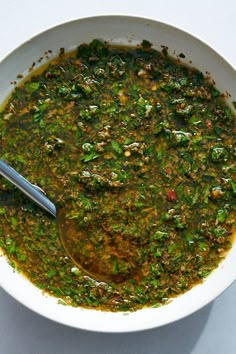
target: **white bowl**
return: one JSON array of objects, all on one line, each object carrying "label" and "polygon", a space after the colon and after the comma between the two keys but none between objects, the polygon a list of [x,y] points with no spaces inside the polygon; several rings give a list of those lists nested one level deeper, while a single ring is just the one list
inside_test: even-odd
[{"label": "white bowl", "polygon": [[[149,40],[157,50],[161,50],[163,45],[168,47],[169,54],[175,56],[184,52],[185,58],[180,60],[197,68],[205,74],[211,75],[220,91],[231,93],[227,100],[230,107],[235,111],[231,101],[236,101],[236,70],[228,64],[225,59],[204,43],[187,33],[166,24],[147,19],[127,16],[99,16],[69,22],[48,30],[31,39],[16,49],[0,63],[0,102],[3,102],[12,90],[14,86],[9,82],[18,81],[17,74],[27,75],[29,67],[37,68],[49,59],[57,55],[62,46],[67,52],[75,49],[80,43],[89,42],[95,38],[103,39],[114,44],[134,45],[140,44],[143,39]],[[72,327],[103,332],[128,332],[158,327],[182,318],[194,312],[210,302],[226,289],[236,278],[236,242],[225,259],[208,277],[205,281],[184,294],[174,299],[170,303],[159,308],[149,308],[127,313],[118,312],[114,313],[70,307],[58,304],[58,299],[44,294],[23,276],[13,270],[4,256],[0,258],[0,285],[11,295],[27,307],[48,318]],[[37,60],[42,57],[44,58],[39,62]],[[48,50],[53,51],[45,54]]]}]

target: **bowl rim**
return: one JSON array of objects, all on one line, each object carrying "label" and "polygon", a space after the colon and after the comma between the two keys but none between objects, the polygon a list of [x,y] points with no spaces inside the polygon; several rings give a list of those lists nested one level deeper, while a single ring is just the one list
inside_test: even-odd
[{"label": "bowl rim", "polygon": [[[227,285],[218,286],[214,292],[210,293],[206,299],[198,299],[198,304],[190,308],[186,307],[182,312],[181,315],[175,314],[169,320],[165,320],[158,323],[154,320],[141,323],[136,322],[130,327],[125,326],[123,320],[117,324],[112,325],[108,322],[102,329],[95,323],[81,323],[71,322],[71,319],[59,318],[56,314],[44,312],[37,305],[36,307],[33,300],[29,301],[29,298],[24,296],[19,292],[17,292],[14,286],[9,286],[7,279],[3,279],[0,275],[0,286],[13,297],[28,308],[41,315],[56,322],[75,328],[83,329],[97,332],[116,333],[132,332],[145,330],[162,326],[181,319],[193,313],[208,304],[218,296],[231,285],[236,278],[236,270],[234,276],[231,273],[231,277],[227,281]],[[34,35],[30,38],[17,46],[14,50],[9,53],[0,61],[0,65],[16,52],[19,48],[52,31],[67,25],[75,24],[79,22],[110,19],[115,19],[117,20],[123,18],[127,20],[146,21],[150,23],[161,25],[173,30],[177,30],[183,34],[191,37],[199,42],[203,46],[211,50],[214,54],[228,65],[231,69],[235,71],[235,69],[233,65],[213,48],[205,42],[189,32],[165,22],[150,18],[132,15],[116,14],[107,14],[103,15],[99,15],[89,16],[62,22],[47,28]],[[108,321],[111,317],[114,320],[119,317],[127,318],[127,313],[117,312],[112,314],[112,316],[107,315],[107,312],[102,311],[79,308],[83,316],[85,312],[88,313],[88,311],[105,313]],[[195,288],[203,286],[201,283],[177,298],[185,297],[191,292],[195,293]],[[132,315],[145,311],[150,313],[150,309],[142,309],[135,312],[129,312],[128,316],[138,317]],[[19,273],[19,275],[24,284],[29,283],[29,280]],[[4,262],[7,263],[7,257],[0,257],[0,267]],[[41,294],[41,291],[33,285],[35,293]],[[222,261],[219,267],[224,269],[225,261]],[[10,265],[7,265],[12,272],[14,272]],[[167,305],[163,305],[162,308],[165,309]],[[150,308],[157,313],[156,309]],[[214,278],[215,271],[212,272]],[[212,276],[210,275],[207,279]]]},{"label": "bowl rim", "polygon": [[212,45],[208,43],[208,41],[203,40],[197,35],[188,30],[176,26],[171,24],[170,22],[161,20],[154,18],[133,14],[113,13],[106,13],[104,14],[94,15],[78,17],[67,21],[58,21],[57,23],[48,26],[44,29],[31,35],[30,37],[22,42],[16,46],[0,59],[0,65],[4,61],[22,46],[34,40],[42,35],[45,35],[46,33],[61,27],[65,25],[79,22],[84,21],[91,20],[112,18],[116,19],[118,18],[122,18],[146,21],[160,24],[176,30],[180,31],[185,34],[192,37],[203,45],[207,47],[212,51],[219,57],[220,57],[234,70],[236,70],[236,66],[227,58],[223,54],[218,52]]}]

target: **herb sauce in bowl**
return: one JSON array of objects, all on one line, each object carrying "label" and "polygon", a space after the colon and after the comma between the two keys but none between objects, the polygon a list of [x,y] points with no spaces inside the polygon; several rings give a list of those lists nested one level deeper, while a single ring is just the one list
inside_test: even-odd
[{"label": "herb sauce in bowl", "polygon": [[[221,94],[198,70],[184,66],[169,57],[165,48],[160,54],[146,40],[137,48],[118,48],[96,40],[88,44],[80,45],[76,54],[59,58],[48,66],[43,73],[35,76],[16,89],[1,115],[0,124],[2,134],[0,155],[20,172],[27,171],[29,180],[39,185],[56,204],[59,211],[58,222],[69,242],[73,260],[68,257],[61,242],[57,222],[38,210],[10,185],[0,179],[0,213],[2,217],[2,230],[0,234],[0,244],[11,261],[37,286],[73,305],[115,311],[134,310],[146,306],[158,306],[193,287],[214,270],[230,248],[233,240],[233,225],[235,221],[235,198],[236,186],[234,165],[235,159],[235,117],[225,103]],[[88,277],[79,265],[91,272],[99,274],[97,278]],[[68,224],[77,232],[70,232]]]}]

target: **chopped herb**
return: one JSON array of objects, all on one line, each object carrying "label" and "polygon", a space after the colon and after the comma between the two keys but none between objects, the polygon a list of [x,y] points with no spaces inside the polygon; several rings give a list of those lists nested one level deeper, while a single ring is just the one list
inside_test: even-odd
[{"label": "chopped herb", "polygon": [[117,141],[111,141],[112,148],[119,154],[120,154],[124,151],[123,150],[120,145]]},{"label": "chopped herb", "polygon": [[[28,200],[9,183],[0,178],[0,246],[11,264],[41,289],[59,298],[62,304],[115,311],[132,311],[146,306],[159,307],[175,296],[192,288],[215,269],[234,240],[235,204],[236,183],[235,178],[235,115],[226,104],[220,92],[198,70],[181,64],[168,55],[168,48],[164,46],[162,52],[155,51],[146,39],[136,48],[121,48],[96,39],[89,43],[80,44],[75,53],[60,56],[51,62],[43,72],[37,72],[17,87],[0,114],[1,157],[14,166],[33,183],[44,189],[57,206],[57,220],[53,219]],[[71,254],[71,259],[62,245],[64,241]],[[178,58],[185,58],[184,54],[180,53]]]}]

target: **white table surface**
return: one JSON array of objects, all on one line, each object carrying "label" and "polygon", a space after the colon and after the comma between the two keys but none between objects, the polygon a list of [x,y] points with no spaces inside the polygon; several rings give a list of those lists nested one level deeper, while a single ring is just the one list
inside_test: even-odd
[{"label": "white table surface", "polygon": [[[236,354],[236,282],[228,290],[212,303],[194,314],[173,324],[160,328],[142,332],[125,334],[103,334],[77,330],[55,323],[40,316],[18,303],[0,288],[0,354],[72,354],[76,353],[89,354],[137,354]],[[91,15],[102,14],[130,14],[148,17],[172,24],[190,32],[203,40],[219,52],[236,68],[236,0],[171,0],[121,0],[117,1],[107,0],[94,1],[90,0],[0,0],[0,59],[28,38],[44,29],[65,21]]]}]

